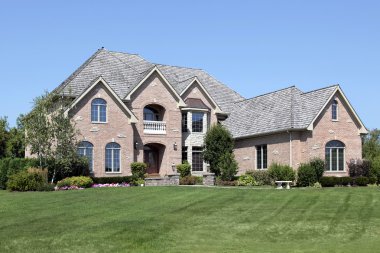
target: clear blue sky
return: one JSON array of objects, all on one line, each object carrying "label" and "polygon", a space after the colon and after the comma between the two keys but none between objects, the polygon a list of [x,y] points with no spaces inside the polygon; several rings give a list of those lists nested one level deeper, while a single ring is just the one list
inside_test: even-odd
[{"label": "clear blue sky", "polygon": [[294,85],[305,91],[339,83],[369,130],[380,126],[380,1],[303,1],[237,1],[164,1],[67,1],[10,1],[1,0],[0,5],[0,95],[0,116],[7,116],[12,126],[20,113],[27,113],[31,108],[33,98],[55,88],[92,54],[102,46],[110,50],[136,53],[153,62],[174,65],[202,68],[247,98]]}]

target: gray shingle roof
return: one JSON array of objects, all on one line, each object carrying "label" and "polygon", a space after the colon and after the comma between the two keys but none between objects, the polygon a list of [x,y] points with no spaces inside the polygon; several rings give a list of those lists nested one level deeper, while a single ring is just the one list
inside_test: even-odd
[{"label": "gray shingle roof", "polygon": [[230,115],[224,123],[230,130],[232,134],[235,138],[240,138],[293,129],[306,129],[317,115],[332,94],[336,90],[337,85],[305,93],[293,86],[288,88],[238,102],[234,103]]},{"label": "gray shingle roof", "polygon": [[333,86],[305,93],[294,87],[288,88],[245,100],[242,96],[217,80],[203,70],[198,69],[150,63],[138,55],[111,51],[101,48],[96,52],[59,86],[54,90],[61,94],[76,97],[83,93],[86,88],[90,86],[92,81],[101,76],[122,100],[132,91],[134,87],[142,81],[154,67],[158,68],[179,95],[196,77],[201,83],[213,99],[224,112],[231,113],[224,123],[230,130],[235,138],[257,135],[291,129],[303,129],[308,127],[337,86]]},{"label": "gray shingle roof", "polygon": [[179,94],[186,88],[196,76],[222,110],[226,111],[231,103],[244,99],[240,95],[215,79],[201,69],[197,69],[173,66],[150,63],[138,55],[118,52],[109,51],[102,48],[93,55],[68,78],[55,90],[62,94],[75,97],[82,93],[91,83],[91,81],[100,76],[102,76],[120,98],[124,99],[133,88],[156,66],[161,72],[177,92]]}]

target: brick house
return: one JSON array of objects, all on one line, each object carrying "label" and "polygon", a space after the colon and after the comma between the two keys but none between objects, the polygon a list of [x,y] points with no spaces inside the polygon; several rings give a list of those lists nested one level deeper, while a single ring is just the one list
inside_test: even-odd
[{"label": "brick house", "polygon": [[338,85],[304,93],[294,86],[250,99],[246,99],[202,70],[196,69],[150,63],[138,55],[109,51],[102,48],[93,55],[54,91],[66,96],[71,97],[73,101],[67,112],[81,132],[81,142],[78,148],[78,153],[89,158],[91,170],[96,177],[130,175],[130,163],[136,161],[148,163],[148,173],[162,176],[172,174],[176,165],[187,159],[192,166],[192,174],[205,174],[208,168],[202,157],[203,138],[210,125],[220,123],[226,126],[235,138],[235,153],[239,166],[239,173],[254,169],[266,169],[273,161],[296,167],[314,157],[320,157],[328,161],[327,173],[342,175],[347,173],[346,161],[361,158],[361,135],[366,134],[367,130]]}]

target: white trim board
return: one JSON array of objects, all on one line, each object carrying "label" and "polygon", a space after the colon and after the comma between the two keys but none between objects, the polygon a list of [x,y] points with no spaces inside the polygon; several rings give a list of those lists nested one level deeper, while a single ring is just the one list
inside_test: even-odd
[{"label": "white trim board", "polygon": [[82,94],[75,99],[65,112],[65,115],[68,115],[68,112],[75,107],[78,103],[80,101],[97,85],[100,83],[106,88],[116,100],[123,108],[129,115],[129,123],[137,123],[138,121],[136,117],[134,115],[122,101],[113,90],[105,80],[100,76],[88,87],[86,88]]}]

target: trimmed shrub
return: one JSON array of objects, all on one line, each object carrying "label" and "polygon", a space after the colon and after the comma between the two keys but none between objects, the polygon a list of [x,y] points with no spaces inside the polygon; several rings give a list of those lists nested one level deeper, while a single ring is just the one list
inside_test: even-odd
[{"label": "trimmed shrub", "polygon": [[310,166],[314,169],[316,176],[317,181],[319,181],[323,175],[325,170],[325,161],[319,158],[314,158],[309,162]]},{"label": "trimmed shrub", "polygon": [[268,170],[269,175],[272,180],[275,181],[281,180],[286,181],[294,181],[296,173],[295,172],[290,166],[286,165],[282,165],[275,163],[273,164],[272,164]]},{"label": "trimmed shrub", "polygon": [[17,173],[10,176],[7,183],[7,189],[10,191],[36,191],[43,188],[41,187],[46,183],[43,177],[38,173],[30,173],[26,171],[22,171]]},{"label": "trimmed shrub", "polygon": [[372,184],[377,184],[377,177],[370,177],[368,178],[369,180],[369,184],[374,185]]},{"label": "trimmed shrub", "polygon": [[299,168],[298,169],[298,174],[297,185],[303,187],[307,187],[312,186],[318,181],[317,178],[316,172],[314,167],[313,167],[309,164],[301,164]]},{"label": "trimmed shrub", "polygon": [[237,186],[238,184],[239,183],[235,180],[231,181],[226,181],[221,179],[221,177],[217,177],[216,180],[216,185],[221,186]]},{"label": "trimmed shrub", "polygon": [[145,163],[139,162],[134,162],[129,166],[131,166],[132,176],[136,179],[144,179],[144,175],[146,172],[147,165]]},{"label": "trimmed shrub", "polygon": [[369,179],[368,177],[360,176],[356,178],[355,179],[354,181],[357,186],[367,186],[369,183]]},{"label": "trimmed shrub", "polygon": [[189,176],[181,177],[180,180],[180,185],[202,185],[203,183],[203,178],[198,176],[194,176],[188,175]]},{"label": "trimmed shrub", "polygon": [[372,160],[370,172],[370,177],[378,178],[377,179],[377,183],[380,183],[380,156],[377,157]]},{"label": "trimmed shrub", "polygon": [[256,185],[256,183],[252,175],[246,174],[245,175],[241,175],[238,179],[238,185],[241,186],[252,186]]},{"label": "trimmed shrub", "polygon": [[188,176],[192,175],[191,174],[191,166],[186,160],[184,163],[176,165],[176,167],[179,174],[180,172],[180,177],[182,178]]},{"label": "trimmed shrub", "polygon": [[133,181],[133,177],[131,176],[125,176],[123,177],[92,177],[91,179],[93,180],[94,184],[108,184],[125,183],[130,183]]},{"label": "trimmed shrub", "polygon": [[350,177],[340,177],[336,179],[339,180],[339,185],[345,186],[352,185],[353,183],[353,179]]},{"label": "trimmed shrub", "polygon": [[338,184],[337,183],[336,177],[322,177],[320,180],[320,185],[321,183],[322,187],[333,187]]},{"label": "trimmed shrub", "polygon": [[218,164],[218,168],[220,169],[221,175],[220,175],[222,180],[228,181],[232,181],[237,173],[238,169],[238,165],[235,159],[235,157],[233,153],[231,153],[225,152],[220,158]]},{"label": "trimmed shrub", "polygon": [[88,162],[87,158],[78,156],[76,156],[76,157],[68,159],[61,159],[57,160],[53,159],[49,159],[46,163],[46,167],[48,170],[48,176],[49,180],[51,180],[55,171],[56,171],[55,178],[55,182],[63,179],[68,177],[79,176],[89,176],[90,174]]},{"label": "trimmed shrub", "polygon": [[267,170],[250,170],[246,172],[247,175],[251,175],[254,179],[256,183],[256,185],[260,186],[265,185],[272,185],[272,181]]},{"label": "trimmed shrub", "polygon": [[66,187],[72,186],[76,186],[82,188],[88,188],[92,186],[93,182],[91,178],[90,177],[81,176],[77,177],[72,177],[66,178],[57,182],[57,187],[63,187],[68,186]]}]

